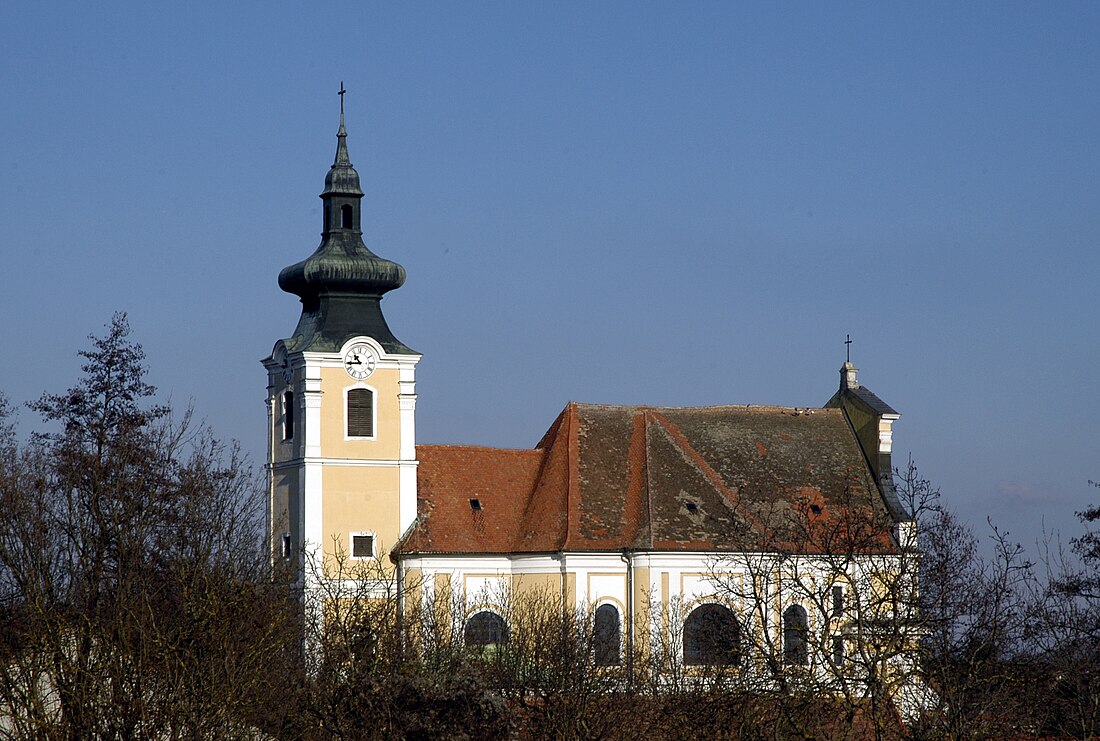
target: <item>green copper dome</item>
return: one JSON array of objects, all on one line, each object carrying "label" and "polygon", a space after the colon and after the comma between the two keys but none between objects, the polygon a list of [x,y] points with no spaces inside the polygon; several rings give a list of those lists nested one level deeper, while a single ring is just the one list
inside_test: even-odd
[{"label": "green copper dome", "polygon": [[325,179],[325,188],[320,197],[324,203],[324,220],[321,243],[311,256],[282,270],[279,275],[279,288],[300,297],[303,309],[295,334],[287,343],[289,351],[334,352],[350,337],[362,335],[373,337],[389,352],[414,353],[392,335],[381,312],[380,302],[382,295],[403,285],[406,275],[404,268],[397,263],[374,254],[363,243],[360,218],[362,193],[358,174],[349,160],[346,142],[347,136],[341,112],[336,158]]}]

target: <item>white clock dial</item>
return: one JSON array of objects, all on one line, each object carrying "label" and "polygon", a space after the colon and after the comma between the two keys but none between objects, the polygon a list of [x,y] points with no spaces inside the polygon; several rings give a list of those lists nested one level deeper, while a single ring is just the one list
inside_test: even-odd
[{"label": "white clock dial", "polygon": [[349,348],[344,357],[344,366],[347,373],[353,378],[359,380],[365,379],[373,373],[378,357],[373,348],[363,343],[358,343]]}]

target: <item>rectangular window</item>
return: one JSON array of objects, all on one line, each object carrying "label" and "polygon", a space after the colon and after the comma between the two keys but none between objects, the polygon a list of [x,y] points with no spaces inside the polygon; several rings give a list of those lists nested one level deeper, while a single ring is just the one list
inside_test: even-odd
[{"label": "rectangular window", "polygon": [[347,393],[347,437],[373,437],[373,391],[363,388],[352,388]]},{"label": "rectangular window", "polygon": [[294,433],[294,396],[293,392],[288,390],[283,394],[283,434],[284,440],[292,440]]},{"label": "rectangular window", "polygon": [[845,612],[844,595],[844,590],[843,586],[832,586],[832,612],[834,617],[838,617],[843,616]]},{"label": "rectangular window", "polygon": [[292,554],[292,542],[290,533],[284,533],[282,536],[282,559],[290,559]]},{"label": "rectangular window", "polygon": [[374,536],[369,534],[351,534],[352,558],[370,558],[374,557]]},{"label": "rectangular window", "polygon": [[839,636],[834,636],[832,639],[832,660],[835,665],[839,666],[843,665],[845,658],[845,647],[844,638]]}]

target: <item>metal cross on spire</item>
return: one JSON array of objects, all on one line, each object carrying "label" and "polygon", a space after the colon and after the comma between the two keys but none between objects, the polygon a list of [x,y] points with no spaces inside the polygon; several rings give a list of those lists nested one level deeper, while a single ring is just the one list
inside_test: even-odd
[{"label": "metal cross on spire", "polygon": [[853,344],[849,334],[847,334],[845,343],[846,347],[846,362],[850,362],[850,345]]},{"label": "metal cross on spire", "polygon": [[343,81],[341,79],[340,88],[338,94],[340,97],[340,108],[341,118],[344,114],[344,96],[347,91],[345,90]]}]

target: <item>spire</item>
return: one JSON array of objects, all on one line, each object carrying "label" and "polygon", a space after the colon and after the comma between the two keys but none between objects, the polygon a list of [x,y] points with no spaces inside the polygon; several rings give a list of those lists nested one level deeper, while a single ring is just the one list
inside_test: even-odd
[{"label": "spire", "polygon": [[352,167],[347,150],[346,140],[347,134],[344,119],[344,96],[347,92],[344,88],[343,80],[341,82],[338,94],[340,97],[340,123],[337,135],[338,141],[336,156],[333,164],[333,168],[340,166]]},{"label": "spire", "polygon": [[344,121],[344,96],[346,92],[341,81],[340,96],[340,123],[337,135],[338,143],[334,161],[325,180],[325,188],[321,196],[323,200],[327,195],[363,196],[359,175],[350,162],[347,146],[347,133]]},{"label": "spire", "polygon": [[305,350],[327,352],[339,347],[348,338],[358,335],[374,336],[389,352],[408,353],[413,352],[392,335],[381,312],[380,301],[383,294],[401,286],[405,279],[405,269],[400,265],[375,254],[363,243],[361,227],[361,200],[363,196],[358,175],[348,156],[342,97],[346,92],[341,81],[341,114],[336,157],[325,179],[325,187],[320,197],[324,203],[322,241],[314,253],[303,261],[284,268],[278,277],[281,289],[301,297],[303,310],[295,335],[287,344],[291,352]]}]

